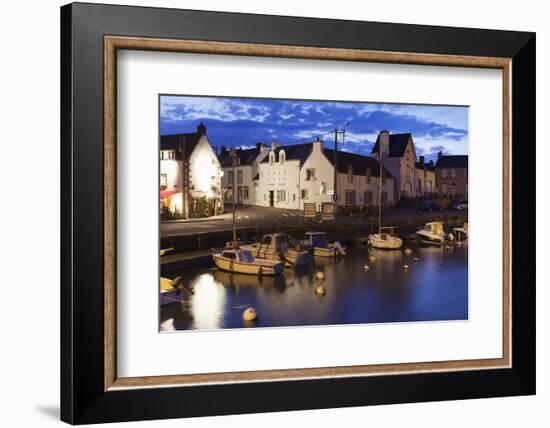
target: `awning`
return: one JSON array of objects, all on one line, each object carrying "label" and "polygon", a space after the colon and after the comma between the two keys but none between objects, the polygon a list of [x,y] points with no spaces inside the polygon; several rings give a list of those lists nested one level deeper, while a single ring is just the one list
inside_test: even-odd
[{"label": "awning", "polygon": [[164,199],[169,197],[179,192],[175,191],[176,190],[161,190],[160,193],[160,199]]}]

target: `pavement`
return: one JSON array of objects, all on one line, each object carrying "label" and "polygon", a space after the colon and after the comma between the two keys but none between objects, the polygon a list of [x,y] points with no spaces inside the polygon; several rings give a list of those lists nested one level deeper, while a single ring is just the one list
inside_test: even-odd
[{"label": "pavement", "polygon": [[[291,210],[269,207],[246,206],[237,208],[237,228],[241,229],[266,226],[271,226],[275,228],[306,223],[301,210]],[[174,220],[161,223],[161,237],[169,237],[190,235],[202,233],[228,231],[232,229],[232,212],[230,206],[227,212],[221,215],[206,218],[183,220]],[[426,222],[434,220],[443,220],[451,216],[455,217],[462,215],[467,219],[467,212],[463,213],[456,211],[446,211],[439,213],[422,212],[411,208],[392,208],[384,210],[383,219],[384,224],[389,225],[415,220],[422,220]],[[337,222],[343,224],[355,224],[360,223],[369,224],[368,217],[351,216],[349,217],[339,217]]]}]

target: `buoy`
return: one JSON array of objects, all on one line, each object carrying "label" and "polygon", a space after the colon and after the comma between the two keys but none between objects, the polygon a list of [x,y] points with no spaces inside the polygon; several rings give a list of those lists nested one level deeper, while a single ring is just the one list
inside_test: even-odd
[{"label": "buoy", "polygon": [[325,278],[325,273],[322,271],[317,271],[315,275],[317,279],[320,279],[321,280]]},{"label": "buoy", "polygon": [[406,263],[403,267],[404,269],[408,269],[409,267]]},{"label": "buoy", "polygon": [[370,269],[370,266],[366,265],[365,264],[363,268],[366,272],[367,271]]},{"label": "buoy", "polygon": [[318,285],[315,290],[315,293],[318,295],[324,295],[326,294],[326,290],[323,285]]},{"label": "buoy", "polygon": [[369,258],[369,260],[373,262],[376,261],[376,256],[372,255],[370,255]]},{"label": "buoy", "polygon": [[242,316],[244,321],[253,321],[257,319],[257,313],[254,307],[250,306],[249,307],[245,309]]},{"label": "buoy", "polygon": [[405,254],[407,255],[411,255],[412,253],[412,249],[408,248],[407,247],[404,251]]},{"label": "buoy", "polygon": [[413,260],[414,262],[418,262],[419,260],[419,258],[418,257],[414,257]]}]

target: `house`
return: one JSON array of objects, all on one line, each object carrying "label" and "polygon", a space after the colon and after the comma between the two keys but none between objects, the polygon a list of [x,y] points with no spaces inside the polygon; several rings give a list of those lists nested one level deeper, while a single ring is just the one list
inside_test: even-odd
[{"label": "house", "polygon": [[[338,173],[335,177],[335,154],[334,150],[324,148],[324,143],[319,140],[312,143],[284,146],[273,144],[268,154],[259,165],[259,175],[256,205],[271,207],[294,209],[304,209],[304,203],[315,203],[318,212],[324,203],[335,201],[335,178],[337,188],[336,199],[339,206],[357,207],[378,204],[380,173],[379,164],[373,157],[339,151],[336,156]],[[381,195],[383,204],[393,204],[395,200],[393,177],[384,167],[382,177],[383,186]]]},{"label": "house", "polygon": [[415,165],[416,169],[415,174],[415,192],[417,197],[430,197],[438,193],[437,192],[435,166],[433,161],[426,163],[425,160],[425,156],[421,155]]},{"label": "house", "polygon": [[235,202],[239,204],[249,205],[253,204],[256,199],[256,194],[258,183],[257,177],[258,173],[258,165],[268,154],[269,150],[264,144],[258,143],[255,148],[249,149],[238,149],[234,150],[235,167],[233,168],[231,159],[232,159],[230,151],[222,149],[219,158],[223,172],[221,183],[225,202],[233,202],[234,193],[233,189],[234,185],[236,189],[236,198]]},{"label": "house", "polygon": [[219,214],[223,212],[223,205],[221,189],[221,180],[222,170],[215,152],[208,140],[206,126],[201,122],[197,127],[197,132],[191,133],[161,135],[160,140],[160,207],[163,218],[178,218],[201,217]]},{"label": "house", "polygon": [[439,194],[441,195],[454,197],[459,196],[467,198],[468,194],[468,155],[443,155],[440,150],[435,166],[436,180]]}]

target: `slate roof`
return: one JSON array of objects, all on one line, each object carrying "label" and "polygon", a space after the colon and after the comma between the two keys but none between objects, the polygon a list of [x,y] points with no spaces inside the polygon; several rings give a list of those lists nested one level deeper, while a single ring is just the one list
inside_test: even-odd
[{"label": "slate roof", "polygon": [[[366,175],[367,168],[370,169],[371,176],[379,178],[380,172],[379,168],[380,164],[374,157],[341,151],[338,151],[337,158],[337,169],[339,173],[347,174],[349,165],[353,166],[353,174],[362,176]],[[334,162],[334,150],[330,149],[324,149],[324,154],[332,165]],[[384,167],[384,173],[386,177],[393,178],[390,172]]]},{"label": "slate roof", "polygon": [[[286,161],[293,160],[300,160],[300,167],[305,161],[311,152],[313,147],[313,143],[306,143],[304,144],[293,145],[285,146],[281,146],[275,149],[275,162],[279,162],[279,155],[280,151],[284,149],[285,153],[285,157]],[[262,160],[262,163],[269,163],[269,155]]]},{"label": "slate roof", "polygon": [[186,155],[190,155],[198,144],[200,137],[199,133],[183,133],[181,134],[176,134],[162,135],[160,145],[161,150],[176,150],[180,148],[183,150]]},{"label": "slate roof", "polygon": [[[251,165],[260,153],[260,149],[258,147],[250,149],[236,149],[235,151],[237,156],[240,160],[239,166],[247,165]],[[219,159],[222,167],[231,167],[231,161],[230,150],[229,150],[223,154],[220,154]]]},{"label": "slate roof", "polygon": [[424,170],[424,166],[425,167],[427,171],[430,171],[434,172],[435,170],[435,166],[433,162],[430,162],[422,164],[421,162],[417,162],[415,163],[416,169]]},{"label": "slate roof", "polygon": [[[389,157],[403,157],[409,138],[412,138],[411,133],[404,133],[400,134],[389,134]],[[380,136],[378,136],[374,146],[371,152],[373,154],[379,152],[379,144]]]},{"label": "slate roof", "polygon": [[444,155],[437,159],[436,168],[468,168],[468,155]]}]

